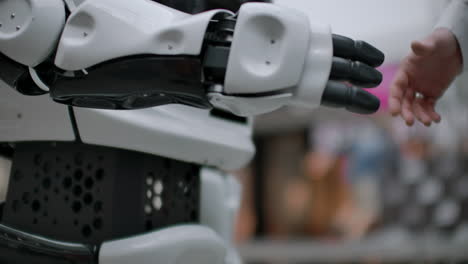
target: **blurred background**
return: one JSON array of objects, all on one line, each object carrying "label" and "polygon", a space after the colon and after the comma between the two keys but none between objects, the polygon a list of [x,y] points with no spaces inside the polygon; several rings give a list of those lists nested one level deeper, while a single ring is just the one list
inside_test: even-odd
[{"label": "blurred background", "polygon": [[[386,53],[386,63],[380,68],[384,75],[384,83],[372,91],[383,100],[380,113],[369,117],[329,110],[308,111],[290,107],[257,118],[255,122],[255,139],[258,154],[248,167],[235,173],[244,187],[243,200],[236,227],[236,242],[247,264],[334,263],[468,263],[468,76],[461,76],[437,106],[444,119],[440,124],[428,128],[421,126],[407,127],[401,119],[392,118],[387,111],[388,88],[400,62],[409,51],[411,41],[423,37],[431,32],[441,13],[449,1],[436,0],[274,0],[279,4],[296,8],[308,13],[312,21],[331,24],[334,33],[367,41]],[[8,162],[0,158],[0,177],[10,171]],[[4,199],[6,185],[0,185],[0,200]]]},{"label": "blurred background", "polygon": [[256,119],[255,138],[258,150],[255,160],[245,169],[237,173],[244,186],[244,198],[237,226],[237,243],[247,263],[468,263],[468,104],[468,78],[462,75],[444,97],[438,108],[443,117],[442,123],[429,128],[421,126],[407,127],[401,119],[391,118],[387,111],[387,100],[389,85],[401,61],[409,51],[411,41],[429,35],[448,1],[440,0],[276,0],[276,3],[300,9],[308,13],[312,21],[331,24],[334,33],[368,41],[385,52],[387,59],[381,69],[384,74],[384,83],[373,91],[383,102],[380,112],[372,117],[353,115],[331,110],[306,111],[293,108],[286,108]]}]

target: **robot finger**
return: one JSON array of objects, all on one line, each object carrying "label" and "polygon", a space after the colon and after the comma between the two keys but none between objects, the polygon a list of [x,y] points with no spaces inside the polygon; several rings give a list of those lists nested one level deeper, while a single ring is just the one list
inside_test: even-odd
[{"label": "robot finger", "polygon": [[379,50],[366,42],[362,41],[355,41],[349,38],[342,36],[334,34],[332,38],[333,38],[333,44],[334,56],[352,60],[356,61],[360,61],[373,67],[377,67],[383,64],[385,59],[385,55]]},{"label": "robot finger", "polygon": [[362,87],[369,88],[375,87],[379,85],[382,81],[382,75],[379,71],[372,67],[362,62],[349,60],[337,57],[334,57],[333,59],[331,72],[330,77],[331,80],[344,81],[348,81],[355,85]]},{"label": "robot finger", "polygon": [[322,98],[321,105],[336,108],[344,108],[349,111],[353,113],[362,114],[372,114],[378,111],[380,104],[380,100],[375,96],[360,88],[346,84],[341,82],[333,81],[329,81],[324,91]]}]

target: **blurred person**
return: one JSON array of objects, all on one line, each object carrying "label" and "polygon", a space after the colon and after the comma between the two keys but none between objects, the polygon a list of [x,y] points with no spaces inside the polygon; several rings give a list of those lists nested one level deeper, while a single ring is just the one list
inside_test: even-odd
[{"label": "blurred person", "polygon": [[441,119],[440,114],[436,112],[435,107],[437,102],[457,76],[468,69],[467,63],[463,63],[464,57],[468,56],[468,0],[453,0],[443,14],[434,31],[428,36],[422,40],[414,41],[411,46],[411,52],[403,61],[400,68],[393,81],[390,90],[389,106],[391,114],[395,116],[400,115],[405,121],[407,125],[412,126],[416,119],[425,125],[430,126],[432,122],[440,123]]},{"label": "blurred person", "polygon": [[349,190],[344,177],[345,162],[344,151],[348,143],[348,125],[344,122],[338,120],[319,123],[321,124],[312,130],[310,141],[312,148],[306,156],[304,161],[305,177],[308,184],[309,194],[309,198],[306,209],[305,220],[305,231],[312,236],[329,239],[344,238],[351,228],[347,225],[350,221],[345,222],[341,221],[341,216],[343,211],[348,211],[346,208],[350,207],[349,198],[350,197]]},{"label": "blurred person", "polygon": [[284,198],[285,198],[288,229],[290,233],[300,237],[305,236],[317,239],[334,240],[341,239],[348,228],[344,227],[338,220],[339,211],[346,207],[348,194],[348,189],[343,176],[344,162],[342,152],[342,148],[345,143],[341,134],[343,127],[339,122],[327,122],[321,124],[311,130],[309,143],[312,143],[305,156],[303,157],[300,175],[301,176],[287,183]]},{"label": "blurred person", "polygon": [[343,178],[343,157],[340,155],[330,155],[325,152],[313,151],[306,156],[305,161],[306,164],[305,173],[309,197],[306,204],[304,229],[309,234],[315,237],[329,239],[342,238],[348,232],[349,228],[339,219],[340,211],[347,207],[347,203],[349,195],[347,186]]},{"label": "blurred person", "polygon": [[252,165],[247,167],[240,170],[235,173],[239,181],[242,186],[242,198],[239,211],[237,216],[237,220],[235,226],[235,241],[240,244],[246,242],[250,240],[254,237],[257,223],[257,218],[255,213],[254,204],[254,197],[252,180],[254,172],[252,170]]},{"label": "blurred person", "polygon": [[379,212],[378,182],[381,174],[385,173],[386,165],[390,164],[388,153],[391,149],[384,134],[373,122],[358,122],[354,121],[350,122],[337,121],[324,123],[312,130],[310,143],[312,143],[311,149],[304,159],[305,178],[288,187],[289,208],[296,212],[295,217],[296,230],[300,230],[316,238],[334,239],[361,239],[377,221]]},{"label": "blurred person", "polygon": [[393,174],[396,166],[398,154],[395,144],[388,132],[384,129],[372,122],[360,122],[355,125],[350,147],[348,151],[347,168],[347,179],[351,185],[353,198],[356,208],[358,208],[363,216],[363,221],[367,222],[368,228],[370,228],[379,221],[381,214],[381,195],[379,187],[383,178]]}]

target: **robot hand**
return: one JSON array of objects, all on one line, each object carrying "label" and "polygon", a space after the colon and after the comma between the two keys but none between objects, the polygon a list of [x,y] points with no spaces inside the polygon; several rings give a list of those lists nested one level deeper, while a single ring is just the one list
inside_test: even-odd
[{"label": "robot hand", "polygon": [[[70,1],[54,0],[1,0],[0,5],[0,51],[4,56],[0,56],[0,78],[21,92],[32,95],[48,92],[55,101],[73,106],[108,109],[137,109],[173,103],[178,103],[201,108],[221,108],[241,116],[250,116],[269,112],[289,104],[297,104],[309,107],[328,106],[345,108],[352,112],[367,114],[375,112],[379,107],[379,100],[367,92],[347,83],[366,88],[376,86],[382,81],[382,75],[374,68],[383,63],[384,54],[367,43],[331,34],[329,27],[311,24],[306,15],[296,10],[265,3],[250,3],[243,5],[237,14],[227,10],[216,10],[190,15],[151,1],[101,0],[85,1],[76,7],[71,7]],[[67,18],[66,6],[70,14]]]},{"label": "robot hand", "polygon": [[[372,88],[378,86],[382,81],[382,74],[374,68],[383,64],[384,60],[384,54],[368,43],[361,41],[357,41],[338,35],[333,35],[333,45],[334,55],[330,79],[324,91],[322,98],[322,105],[333,107],[343,107],[352,112],[362,114],[366,114],[373,113],[378,110],[380,103],[376,97],[357,87]],[[355,86],[350,85],[345,82],[353,83]]]}]

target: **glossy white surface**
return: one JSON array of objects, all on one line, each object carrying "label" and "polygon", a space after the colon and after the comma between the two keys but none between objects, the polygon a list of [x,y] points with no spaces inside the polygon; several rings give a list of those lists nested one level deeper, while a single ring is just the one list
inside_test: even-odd
[{"label": "glossy white surface", "polygon": [[241,197],[241,187],[237,180],[231,175],[222,173],[216,170],[206,168],[201,171],[201,200],[200,204],[201,208],[200,215],[200,223],[210,227],[216,232],[229,244],[233,242],[233,233],[235,222],[240,205]]},{"label": "glossy white surface", "polygon": [[306,55],[306,61],[299,84],[294,88],[295,96],[292,104],[309,108],[316,108],[320,106],[323,93],[329,79],[332,65],[333,51],[333,46],[331,30],[329,26],[311,23],[310,26],[311,36],[308,51]]},{"label": "glossy white surface", "polygon": [[31,141],[73,141],[75,138],[68,111],[67,106],[56,103],[47,95],[37,96],[27,96],[23,95],[9,87],[0,80],[0,142]]},{"label": "glossy white surface", "polygon": [[0,52],[12,59],[22,64],[33,67],[44,61],[55,49],[65,22],[65,8],[62,0],[0,0]]},{"label": "glossy white surface", "polygon": [[228,250],[223,241],[210,228],[194,225],[188,225],[162,229],[162,230],[131,238],[107,242],[102,245],[99,255],[99,264],[166,264],[225,264]]},{"label": "glossy white surface", "polygon": [[240,8],[232,44],[225,81],[225,93],[230,94],[256,94],[275,91],[293,87],[297,85],[302,74],[310,39],[309,20],[304,13],[286,7],[262,3],[247,3]]},{"label": "glossy white surface", "polygon": [[76,8],[67,21],[58,48],[55,64],[65,70],[81,70],[106,61],[127,56],[144,54],[165,55],[199,55],[201,50],[207,27],[211,19],[218,13],[229,13],[228,11],[216,10],[202,13],[192,16],[152,1],[144,0],[133,0],[130,5],[127,0],[95,0],[84,2]]},{"label": "glossy white surface", "polygon": [[128,149],[199,164],[212,166],[227,170],[237,169],[246,165],[254,155],[255,149],[252,139],[252,122],[243,124],[211,116],[209,111],[180,105],[168,105],[147,109],[126,111],[110,110],[99,110],[80,108],[75,108],[76,117],[82,140],[86,143]]}]

